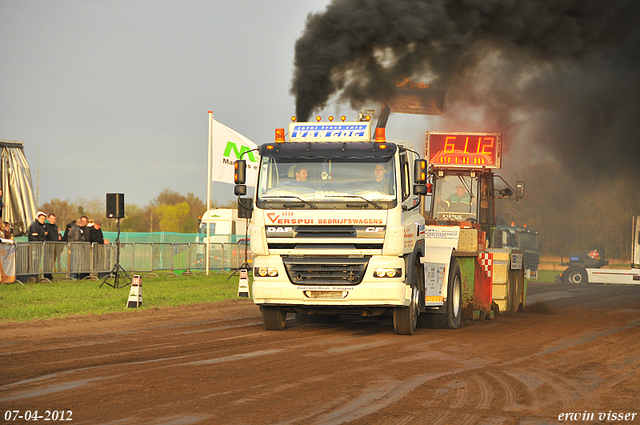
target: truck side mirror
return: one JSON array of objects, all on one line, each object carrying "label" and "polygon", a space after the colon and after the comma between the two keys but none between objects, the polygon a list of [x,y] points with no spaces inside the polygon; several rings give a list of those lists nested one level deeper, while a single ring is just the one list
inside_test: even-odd
[{"label": "truck side mirror", "polygon": [[524,197],[525,187],[525,182],[523,181],[518,181],[516,184],[516,198],[519,199]]},{"label": "truck side mirror", "polygon": [[237,185],[242,185],[246,183],[246,160],[236,160],[234,163],[234,183]]},{"label": "truck side mirror", "polygon": [[427,181],[427,161],[423,159],[416,159],[414,163],[414,182],[419,185],[424,185]]},{"label": "truck side mirror", "polygon": [[238,198],[238,218],[248,219],[252,219],[252,208],[253,210],[252,198]]}]

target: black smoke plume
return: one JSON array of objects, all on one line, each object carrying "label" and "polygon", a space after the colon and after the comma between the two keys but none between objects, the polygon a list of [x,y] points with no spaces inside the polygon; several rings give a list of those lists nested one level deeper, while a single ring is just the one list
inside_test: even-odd
[{"label": "black smoke plume", "polygon": [[[368,103],[382,103],[390,96],[399,77],[430,82],[436,88],[446,90],[445,117],[453,131],[502,131],[506,137],[545,147],[566,166],[585,172],[597,170],[640,169],[640,53],[640,1],[631,0],[333,0],[322,13],[308,15],[305,31],[295,44],[295,67],[291,91],[296,99],[296,116],[303,122],[316,110],[323,108],[334,95],[356,108]],[[464,121],[473,108],[482,109],[484,128],[452,128]]]}]

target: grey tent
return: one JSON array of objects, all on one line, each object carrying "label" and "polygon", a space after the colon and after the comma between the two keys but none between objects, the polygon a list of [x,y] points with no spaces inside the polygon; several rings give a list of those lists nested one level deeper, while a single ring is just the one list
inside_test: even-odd
[{"label": "grey tent", "polygon": [[26,234],[29,226],[35,219],[36,211],[36,205],[32,185],[30,169],[25,157],[23,143],[18,141],[12,141],[0,139],[1,157],[0,164],[1,186],[3,193],[2,198],[4,205],[2,212],[2,220],[11,224],[14,236],[18,236]]}]

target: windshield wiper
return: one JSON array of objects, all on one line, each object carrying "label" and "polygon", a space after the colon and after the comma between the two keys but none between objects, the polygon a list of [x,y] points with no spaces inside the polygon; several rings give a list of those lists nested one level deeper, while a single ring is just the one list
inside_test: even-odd
[{"label": "windshield wiper", "polygon": [[[297,196],[291,195],[284,195],[280,196],[263,196],[260,198],[265,199],[275,199],[290,198],[294,198],[309,206],[314,209],[317,209],[317,206],[309,202],[304,200],[301,198]],[[285,208],[287,207],[285,204]]]},{"label": "windshield wiper", "polygon": [[372,205],[377,209],[382,209],[382,207],[378,204],[362,196],[356,195],[325,195],[325,197],[330,198],[358,198],[363,200]]}]

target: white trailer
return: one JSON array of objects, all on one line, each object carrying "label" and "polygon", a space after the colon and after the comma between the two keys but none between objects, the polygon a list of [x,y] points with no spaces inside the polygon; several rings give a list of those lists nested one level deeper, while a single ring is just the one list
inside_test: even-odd
[{"label": "white trailer", "polygon": [[238,210],[229,208],[227,209],[212,209],[205,212],[202,217],[199,224],[197,242],[206,242],[207,228],[207,224],[209,227],[209,243],[235,243],[239,237],[237,235],[244,237],[246,229],[246,220],[238,217]]}]

